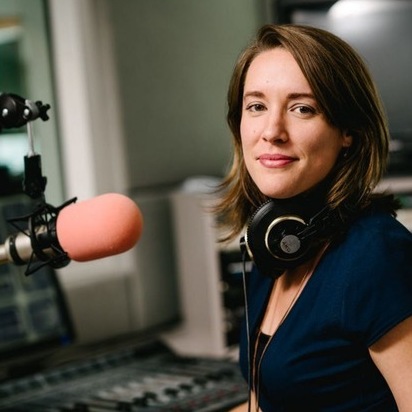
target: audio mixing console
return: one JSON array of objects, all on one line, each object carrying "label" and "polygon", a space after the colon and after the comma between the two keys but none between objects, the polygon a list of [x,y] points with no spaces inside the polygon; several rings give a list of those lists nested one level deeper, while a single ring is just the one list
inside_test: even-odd
[{"label": "audio mixing console", "polygon": [[163,411],[176,412],[224,412],[247,400],[247,388],[239,372],[237,363],[228,360],[205,358],[189,358],[176,356],[166,349],[149,353],[128,349],[83,361],[69,364],[27,377],[8,381],[0,385],[0,410],[7,412],[93,412],[117,411],[132,412],[159,412]]}]

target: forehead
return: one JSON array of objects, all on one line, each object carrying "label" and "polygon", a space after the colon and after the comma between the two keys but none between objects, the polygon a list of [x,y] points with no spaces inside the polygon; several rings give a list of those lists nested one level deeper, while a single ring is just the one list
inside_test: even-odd
[{"label": "forehead", "polygon": [[298,64],[290,52],[283,48],[278,47],[262,52],[255,57],[251,63],[246,74],[245,81],[245,89],[256,88],[260,89],[273,87],[282,88],[296,88],[303,92],[310,92],[311,90],[308,82],[302,72]]}]

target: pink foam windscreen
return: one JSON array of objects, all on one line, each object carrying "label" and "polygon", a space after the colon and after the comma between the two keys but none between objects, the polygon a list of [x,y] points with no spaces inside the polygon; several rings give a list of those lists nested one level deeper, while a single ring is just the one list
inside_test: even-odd
[{"label": "pink foam windscreen", "polygon": [[94,198],[69,205],[61,210],[57,217],[56,226],[57,237],[61,246],[71,259],[80,262],[89,261],[122,253],[132,248],[140,238],[143,226],[143,220],[141,212],[135,202],[126,196],[114,193],[108,193]]}]

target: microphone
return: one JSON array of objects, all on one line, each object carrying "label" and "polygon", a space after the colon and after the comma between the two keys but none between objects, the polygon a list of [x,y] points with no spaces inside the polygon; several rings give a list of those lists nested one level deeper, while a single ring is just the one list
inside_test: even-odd
[{"label": "microphone", "polygon": [[49,204],[44,209],[25,218],[28,222],[28,229],[8,237],[4,244],[0,245],[0,263],[13,263],[18,265],[29,264],[26,274],[31,274],[39,268],[30,269],[31,262],[41,262],[40,267],[48,264],[56,269],[65,266],[72,260],[82,262],[90,261],[119,254],[131,249],[140,238],[143,226],[142,214],[136,203],[124,195],[113,193],[108,193],[79,203],[67,202],[59,208],[52,208],[51,213]]}]

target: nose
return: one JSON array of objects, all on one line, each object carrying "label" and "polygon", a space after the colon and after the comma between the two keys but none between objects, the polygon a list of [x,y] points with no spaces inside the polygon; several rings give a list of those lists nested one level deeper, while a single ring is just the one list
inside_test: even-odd
[{"label": "nose", "polygon": [[287,129],[285,121],[281,113],[276,112],[272,114],[266,118],[266,123],[263,130],[262,135],[263,140],[271,143],[280,142],[285,142],[288,138]]}]

